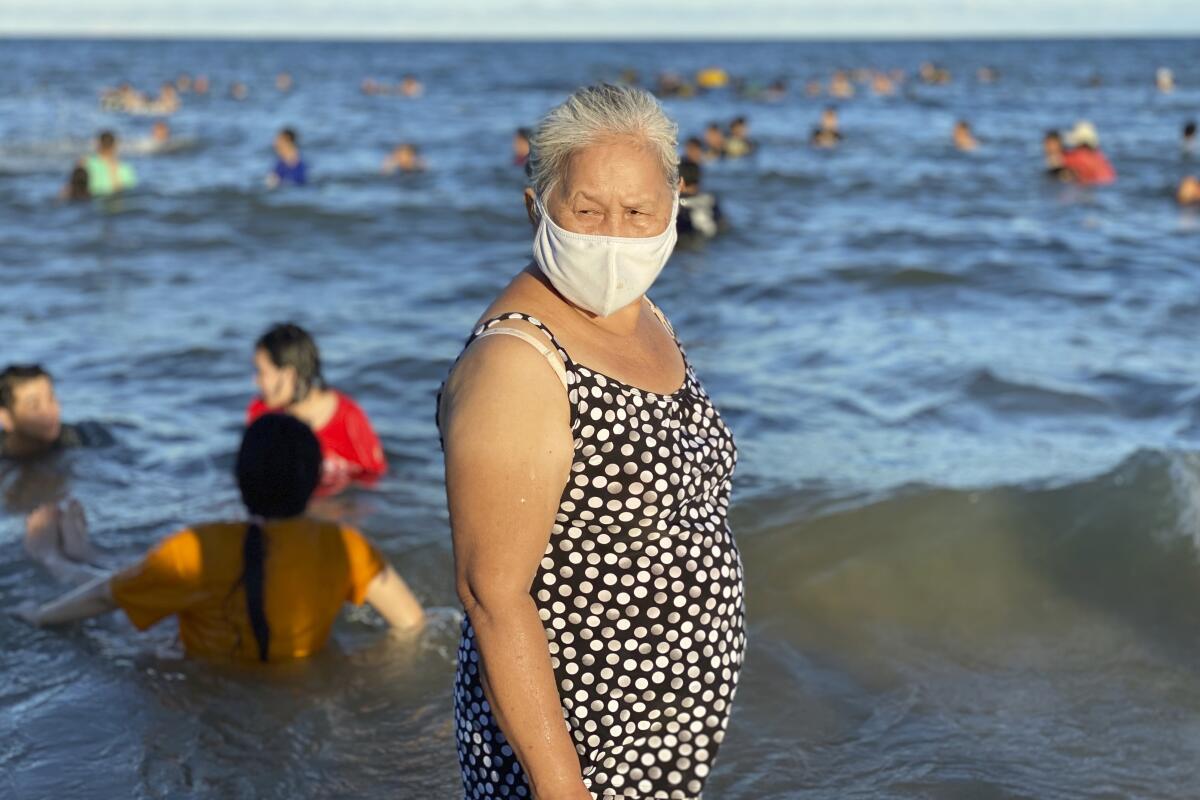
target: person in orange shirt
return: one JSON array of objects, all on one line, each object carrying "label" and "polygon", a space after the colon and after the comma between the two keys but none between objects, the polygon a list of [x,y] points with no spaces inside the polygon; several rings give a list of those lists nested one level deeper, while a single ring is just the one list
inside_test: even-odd
[{"label": "person in orange shirt", "polygon": [[322,460],[319,443],[307,424],[284,414],[266,414],[245,431],[234,469],[249,521],[208,523],[185,529],[161,541],[139,563],[111,575],[94,568],[81,506],[73,502],[64,509],[46,505],[29,516],[25,549],[59,578],[83,583],[79,588],[48,604],[22,606],[16,613],[37,626],[62,624],[121,609],[138,629],[145,630],[170,615],[178,618],[180,637],[188,656],[235,662],[274,662],[305,658],[323,649],[343,603],[370,603],[393,628],[415,629],[424,624],[424,611],[414,595],[374,545],[354,529],[304,515],[319,480]]}]

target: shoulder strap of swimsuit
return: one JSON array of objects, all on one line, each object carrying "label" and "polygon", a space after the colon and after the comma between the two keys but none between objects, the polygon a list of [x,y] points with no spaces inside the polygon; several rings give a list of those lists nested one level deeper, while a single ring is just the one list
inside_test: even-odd
[{"label": "shoulder strap of swimsuit", "polygon": [[473,338],[476,340],[495,335],[507,335],[516,337],[526,342],[539,351],[555,371],[564,388],[568,388],[568,383],[563,362],[553,349],[547,346],[533,335],[525,331],[507,326],[499,325],[486,329]]},{"label": "shoulder strap of swimsuit", "polygon": [[652,311],[672,337],[678,341],[678,339],[672,326],[658,306],[646,296],[646,301],[649,305]]},{"label": "shoulder strap of swimsuit", "polygon": [[[500,334],[513,335],[527,342],[543,355],[559,377],[565,388],[569,388],[568,374],[573,364],[568,354],[548,327],[531,315],[519,312],[509,312],[489,319],[479,324],[466,342],[466,347],[470,346],[475,340],[483,336]],[[501,324],[510,320],[518,320],[523,321],[537,328],[550,342],[552,349],[527,332],[507,325]]]}]

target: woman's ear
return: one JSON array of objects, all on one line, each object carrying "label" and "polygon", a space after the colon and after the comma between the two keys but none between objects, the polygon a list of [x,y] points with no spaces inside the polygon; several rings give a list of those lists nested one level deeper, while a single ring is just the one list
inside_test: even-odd
[{"label": "woman's ear", "polygon": [[536,195],[533,187],[526,187],[524,191],[524,197],[528,218],[531,224],[536,227],[540,221],[536,206]]}]

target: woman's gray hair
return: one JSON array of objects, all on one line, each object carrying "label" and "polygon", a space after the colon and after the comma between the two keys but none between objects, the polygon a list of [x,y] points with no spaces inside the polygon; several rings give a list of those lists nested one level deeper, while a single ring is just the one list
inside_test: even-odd
[{"label": "woman's gray hair", "polygon": [[666,182],[673,191],[678,185],[677,125],[665,113],[656,98],[647,91],[634,87],[613,85],[605,83],[578,89],[564,102],[547,113],[539,123],[531,141],[529,161],[529,175],[532,186],[539,197],[545,197],[562,177],[571,156],[579,150],[612,136],[633,136],[643,141],[659,158]]}]

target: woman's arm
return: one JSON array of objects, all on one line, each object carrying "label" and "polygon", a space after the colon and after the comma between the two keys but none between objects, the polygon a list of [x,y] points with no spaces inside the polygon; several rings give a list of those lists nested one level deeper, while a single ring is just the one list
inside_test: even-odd
[{"label": "woman's arm", "polygon": [[565,724],[544,628],[531,594],[531,586],[549,539],[561,493],[569,475],[573,449],[568,408],[562,385],[539,353],[516,338],[495,336],[471,346],[449,380],[442,404],[447,488],[458,591],[477,637],[484,688],[496,719],[523,768],[537,800],[592,800],[582,780],[578,756]]},{"label": "woman's arm", "polygon": [[110,585],[111,576],[106,574],[97,577],[55,600],[40,606],[33,604],[22,606],[15,610],[16,615],[37,626],[59,625],[89,618],[115,610],[117,606],[112,596]]},{"label": "woman's arm", "polygon": [[403,629],[415,628],[424,625],[425,616],[421,605],[399,574],[388,563],[368,585],[365,599],[392,627]]}]

